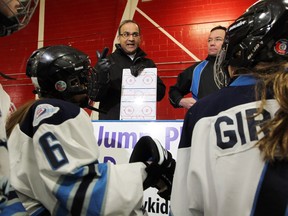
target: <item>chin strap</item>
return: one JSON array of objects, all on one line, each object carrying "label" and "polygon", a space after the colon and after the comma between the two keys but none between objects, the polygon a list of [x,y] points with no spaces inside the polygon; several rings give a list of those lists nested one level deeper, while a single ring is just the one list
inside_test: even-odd
[{"label": "chin strap", "polygon": [[16,80],[16,79],[11,77],[7,75],[2,72],[0,72],[0,76],[6,79],[12,80]]},{"label": "chin strap", "polygon": [[94,107],[90,105],[88,105],[85,107],[93,111],[95,111],[101,113],[107,114],[107,111],[102,110]]}]

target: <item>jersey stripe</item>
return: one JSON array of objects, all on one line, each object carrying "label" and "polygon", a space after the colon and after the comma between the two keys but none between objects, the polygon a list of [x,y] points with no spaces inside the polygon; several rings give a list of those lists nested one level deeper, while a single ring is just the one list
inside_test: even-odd
[{"label": "jersey stripe", "polygon": [[261,180],[260,180],[255,199],[253,206],[253,211],[251,212],[251,216],[269,215],[278,216],[282,216],[287,215],[288,199],[288,181],[287,183],[288,175],[288,170],[287,166],[288,162],[286,161],[279,161],[277,160],[271,163],[266,163],[265,167],[262,173]]},{"label": "jersey stripe", "polygon": [[91,192],[91,196],[92,195],[90,200],[89,207],[88,209],[91,210],[92,209],[102,215],[104,214],[102,208],[104,204],[106,197],[106,189],[108,180],[107,177],[108,169],[108,165],[106,164],[100,164],[96,167],[98,167],[98,170],[101,176],[94,186],[93,189],[93,191],[98,191],[96,192]]},{"label": "jersey stripe", "polygon": [[208,61],[206,60],[204,60],[196,66],[193,72],[192,79],[191,87],[190,89],[192,93],[193,98],[197,100],[198,98],[198,94],[200,82],[200,78],[203,70],[208,63]]},{"label": "jersey stripe", "polygon": [[94,178],[96,174],[95,169],[95,165],[93,164],[91,164],[87,166],[89,170],[87,175],[83,177],[83,179],[80,185],[79,186],[74,199],[73,202],[71,210],[73,216],[81,215],[82,207],[83,209],[83,204],[85,199],[88,186],[90,185]]}]

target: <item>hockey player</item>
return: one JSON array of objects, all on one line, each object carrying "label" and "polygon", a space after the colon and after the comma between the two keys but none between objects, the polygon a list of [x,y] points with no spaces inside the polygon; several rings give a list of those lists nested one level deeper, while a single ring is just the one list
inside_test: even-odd
[{"label": "hockey player", "polygon": [[142,208],[143,189],[153,186],[159,189],[158,195],[166,199],[170,199],[171,187],[175,166],[175,161],[170,153],[165,150],[159,142],[148,136],[141,137],[136,144],[129,161],[134,163],[116,165],[108,163],[98,163],[99,152],[97,142],[95,138],[91,120],[85,110],[80,107],[87,107],[89,99],[87,94],[94,85],[88,81],[95,80],[89,76],[95,76],[95,70],[91,67],[89,57],[82,52],[69,46],[59,45],[44,47],[36,50],[28,60],[26,74],[31,78],[40,99],[27,103],[13,113],[7,124],[7,133],[9,137],[9,153],[11,157],[10,163],[12,172],[11,177],[12,184],[30,215],[43,215],[47,214],[63,216],[68,215],[146,215]]},{"label": "hockey player", "polygon": [[[22,205],[18,200],[16,195],[9,182],[9,162],[7,150],[7,141],[5,127],[5,123],[8,116],[11,103],[10,97],[4,90],[0,83],[0,216],[23,215],[27,215]],[[38,4],[38,0],[26,0],[22,1],[14,0],[0,0],[0,37],[6,36],[11,34],[25,27],[29,22]],[[0,73],[1,76],[8,78],[5,74]]]},{"label": "hockey player", "polygon": [[232,216],[259,215],[288,216],[288,87],[288,4],[286,0],[260,0],[253,5],[228,28],[225,40],[216,62],[218,81],[226,81],[223,76],[227,68],[233,81],[229,85],[218,92],[198,101],[188,112],[185,119],[177,156],[177,161],[171,197],[171,215],[178,216],[200,215],[211,216]]}]

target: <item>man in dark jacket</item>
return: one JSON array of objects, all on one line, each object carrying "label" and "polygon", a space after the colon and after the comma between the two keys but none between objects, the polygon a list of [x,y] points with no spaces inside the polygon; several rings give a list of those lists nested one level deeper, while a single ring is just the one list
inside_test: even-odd
[{"label": "man in dark jacket", "polygon": [[[188,109],[199,99],[219,89],[215,82],[213,74],[213,69],[215,60],[217,54],[220,50],[224,40],[226,28],[222,26],[217,26],[210,30],[210,34],[208,40],[208,55],[206,59],[191,66],[186,69],[178,75],[177,81],[175,85],[170,86],[169,93],[169,99],[171,104],[176,108],[183,107]],[[192,93],[192,97],[183,97],[189,93]]]},{"label": "man in dark jacket", "polygon": [[[120,116],[121,87],[122,83],[122,77],[123,69],[127,68],[131,69],[131,73],[136,76],[145,68],[156,68],[155,63],[150,59],[146,58],[146,54],[139,46],[141,39],[141,34],[139,25],[135,21],[131,20],[124,20],[120,25],[118,29],[118,39],[120,43],[116,45],[116,50],[111,54],[107,57],[111,63],[110,67],[106,74],[108,76],[102,76],[98,83],[100,84],[98,92],[96,96],[93,100],[95,101],[99,101],[99,109],[108,112],[106,113],[99,112],[99,120],[119,120]],[[164,84],[161,79],[157,75],[157,102],[164,98],[166,88]],[[101,63],[101,59],[98,63],[98,67]],[[105,73],[103,70],[99,73]]]}]

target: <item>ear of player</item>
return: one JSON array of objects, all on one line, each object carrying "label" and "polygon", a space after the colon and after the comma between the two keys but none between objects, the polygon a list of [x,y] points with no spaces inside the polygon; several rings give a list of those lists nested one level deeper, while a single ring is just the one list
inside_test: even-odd
[{"label": "ear of player", "polygon": [[142,136],[136,144],[133,150],[129,161],[130,163],[137,162],[142,162],[146,164],[146,171],[148,175],[143,184],[144,190],[150,187],[154,187],[158,189],[158,195],[166,200],[170,200],[173,179],[176,163],[172,156],[170,152],[163,148],[163,147],[159,141],[148,136]]}]

